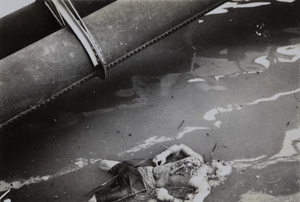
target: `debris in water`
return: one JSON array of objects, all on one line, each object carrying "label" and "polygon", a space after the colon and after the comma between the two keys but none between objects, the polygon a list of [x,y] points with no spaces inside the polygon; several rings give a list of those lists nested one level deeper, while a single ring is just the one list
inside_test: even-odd
[{"label": "debris in water", "polygon": [[179,130],[185,121],[184,119],[179,126],[178,129]]},{"label": "debris in water", "polygon": [[10,189],[8,189],[0,198],[0,200],[6,196],[10,191]]},{"label": "debris in water", "polygon": [[217,143],[216,143],[213,148],[210,156],[212,160],[212,158],[213,154],[217,146]]}]

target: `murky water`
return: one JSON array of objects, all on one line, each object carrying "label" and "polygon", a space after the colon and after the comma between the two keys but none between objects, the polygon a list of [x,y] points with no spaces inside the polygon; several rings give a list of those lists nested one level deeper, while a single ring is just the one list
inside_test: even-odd
[{"label": "murky water", "polygon": [[166,147],[179,142],[188,145],[207,159],[216,143],[217,147],[213,157],[233,162],[234,172],[225,182],[212,182],[212,193],[205,201],[297,201],[299,197],[300,178],[298,172],[300,157],[299,105],[300,89],[300,30],[299,1],[233,1],[228,3],[128,60],[111,71],[106,81],[94,80],[67,94],[18,123],[15,127],[7,130],[1,137],[0,192],[11,189],[7,197],[15,201],[80,201],[85,199],[84,195],[112,177],[97,168],[97,160],[105,158],[119,160],[138,158],[151,158]]}]

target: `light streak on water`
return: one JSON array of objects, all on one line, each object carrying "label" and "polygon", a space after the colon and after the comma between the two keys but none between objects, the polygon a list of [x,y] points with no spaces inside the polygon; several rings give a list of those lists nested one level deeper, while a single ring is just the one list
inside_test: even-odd
[{"label": "light streak on water", "polygon": [[201,78],[196,78],[188,80],[188,82],[192,83],[195,82],[206,82],[206,80]]},{"label": "light streak on water", "polygon": [[276,0],[279,2],[291,3],[295,2],[295,0]]},{"label": "light streak on water", "polygon": [[184,138],[182,137],[186,135],[186,134],[196,130],[208,130],[212,128],[209,127],[187,127],[175,137],[177,138],[175,139],[179,139]]},{"label": "light streak on water", "polygon": [[19,189],[24,186],[26,186],[32,184],[36,184],[41,182],[46,181],[62,176],[81,169],[89,164],[94,164],[100,160],[101,159],[90,159],[78,158],[74,163],[64,168],[52,175],[38,176],[35,177],[33,176],[28,179],[20,179],[15,181],[9,182],[4,181],[0,181],[0,192],[5,191],[9,189]]},{"label": "light streak on water", "polygon": [[269,68],[270,64],[270,62],[267,58],[267,56],[262,56],[257,58],[253,61],[257,64],[259,64],[263,66],[267,69]]},{"label": "light streak on water", "polygon": [[294,45],[286,46],[277,48],[276,52],[280,54],[284,57],[280,57],[280,55],[279,54],[278,61],[281,62],[295,62],[300,59],[300,44],[296,44]]},{"label": "light streak on water", "polygon": [[[299,150],[300,152],[300,127],[286,132],[286,135],[281,149],[278,154],[273,155],[273,156],[265,161],[262,161],[267,157],[264,155],[256,158],[244,159],[238,159],[232,161],[233,167],[238,170],[239,169],[244,169],[248,167],[252,167],[254,169],[262,169],[274,164],[281,162],[291,162],[300,161]],[[6,191],[10,189],[17,189],[31,184],[35,184],[53,179],[70,173],[82,169],[90,164],[94,164],[100,161],[102,159],[92,159],[78,158],[74,163],[62,169],[53,175],[50,175],[31,177],[28,179],[20,179],[12,182],[0,181],[0,192]],[[175,138],[159,137],[155,136],[148,139],[141,144],[126,152],[135,152],[146,148],[158,143],[172,140]],[[176,138],[180,139],[185,135],[193,131],[198,130],[206,130],[211,129],[208,127],[186,127],[183,131],[178,134]],[[213,185],[215,183],[219,183],[221,182],[209,182]],[[296,142],[293,147],[291,146]]]},{"label": "light streak on water", "polygon": [[208,121],[212,121],[216,120],[216,115],[220,113],[229,112],[233,111],[234,110],[239,110],[241,109],[241,105],[244,106],[249,106],[258,104],[263,102],[267,102],[274,101],[278,99],[283,96],[294,94],[300,92],[300,88],[295,90],[286,92],[278,93],[272,96],[271,97],[258,99],[252,102],[239,104],[229,105],[225,108],[217,107],[219,108],[214,108],[205,113],[206,114],[202,118]]},{"label": "light streak on water", "polygon": [[250,167],[254,169],[263,169],[271,165],[278,164],[276,163],[283,162],[291,162],[300,161],[300,128],[296,128],[298,129],[293,129],[289,131],[287,131],[285,137],[283,141],[281,150],[278,153],[267,159],[265,155],[250,159],[240,159],[234,160],[232,161],[233,165],[234,168],[238,170],[247,169],[245,168]]},{"label": "light streak on water", "polygon": [[228,2],[222,5],[210,12],[205,15],[221,14],[226,13],[227,13],[229,8],[250,8],[262,6],[272,4],[269,2],[260,2],[252,3],[238,4],[238,2]]}]

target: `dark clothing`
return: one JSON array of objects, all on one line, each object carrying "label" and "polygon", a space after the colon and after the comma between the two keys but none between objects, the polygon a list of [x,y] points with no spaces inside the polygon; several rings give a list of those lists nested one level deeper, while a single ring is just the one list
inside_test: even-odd
[{"label": "dark clothing", "polygon": [[108,171],[111,173],[118,176],[111,185],[100,190],[95,194],[96,196],[97,201],[110,201],[110,202],[130,195],[138,193],[138,192],[146,189],[143,182],[143,178],[137,168],[133,165],[127,162],[123,162],[116,165]]}]

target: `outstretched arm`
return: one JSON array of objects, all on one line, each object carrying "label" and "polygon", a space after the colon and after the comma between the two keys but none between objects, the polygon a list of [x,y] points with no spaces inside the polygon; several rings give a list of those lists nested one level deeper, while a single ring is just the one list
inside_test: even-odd
[{"label": "outstretched arm", "polygon": [[156,190],[157,195],[157,199],[161,201],[176,202],[187,202],[190,200],[185,200],[173,197],[174,196],[171,196],[165,188],[160,188]]},{"label": "outstretched arm", "polygon": [[168,156],[172,154],[179,154],[181,151],[185,156],[189,157],[190,156],[196,156],[200,158],[203,163],[203,159],[201,155],[195,152],[190,148],[187,146],[183,144],[175,144],[167,149],[161,153],[157,155],[154,157],[153,162],[157,165],[161,165],[165,163]]},{"label": "outstretched arm", "polygon": [[165,188],[161,188],[156,190],[157,195],[157,199],[162,200],[160,201],[178,202],[203,202],[204,199],[209,195],[210,191],[210,187],[208,183],[209,182],[206,182],[202,184],[201,187],[200,187],[195,190],[195,194],[192,196],[187,200],[176,198],[173,196],[171,196]]}]

